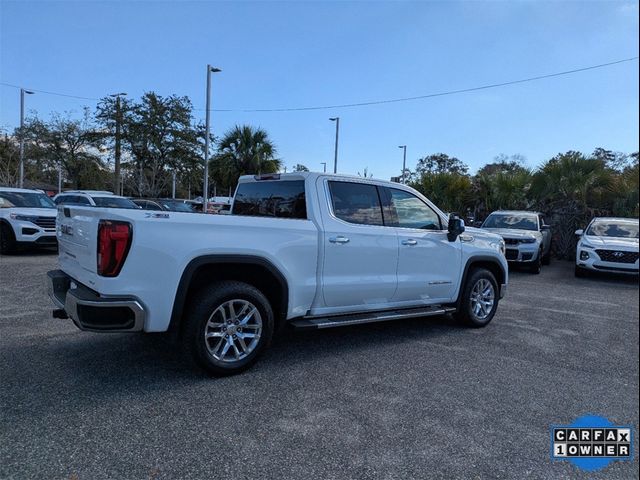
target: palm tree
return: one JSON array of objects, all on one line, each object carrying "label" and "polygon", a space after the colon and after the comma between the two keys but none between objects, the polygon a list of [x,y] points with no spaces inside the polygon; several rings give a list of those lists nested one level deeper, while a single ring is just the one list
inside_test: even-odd
[{"label": "palm tree", "polygon": [[492,174],[488,173],[479,173],[474,179],[474,188],[477,200],[476,209],[476,213],[483,217],[496,210],[501,209],[524,209],[529,207],[529,202],[527,195],[531,185],[532,175],[528,169],[524,168],[520,168],[512,171],[500,171]]},{"label": "palm tree", "polygon": [[225,133],[218,144],[218,151],[212,162],[212,170],[215,178],[222,186],[233,187],[241,175],[250,174],[274,173],[279,171],[282,165],[281,159],[276,158],[276,148],[269,138],[267,132],[260,128],[255,128],[249,125],[237,125]]},{"label": "palm tree", "polygon": [[609,193],[612,187],[612,173],[603,160],[586,157],[581,152],[570,151],[559,155],[544,163],[534,176],[531,189],[531,196],[536,202],[539,209],[546,212],[552,213],[554,226],[554,241],[557,254],[561,257],[570,258],[573,254],[576,242],[574,232],[578,228],[583,228],[594,215],[606,214],[609,210],[607,205]]}]

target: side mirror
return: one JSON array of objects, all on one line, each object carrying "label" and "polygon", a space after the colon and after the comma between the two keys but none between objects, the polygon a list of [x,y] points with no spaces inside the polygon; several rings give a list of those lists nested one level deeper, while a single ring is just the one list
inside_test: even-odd
[{"label": "side mirror", "polygon": [[584,232],[584,230],[583,229],[579,229],[575,231],[575,235],[578,236],[582,236]]},{"label": "side mirror", "polygon": [[465,230],[464,222],[458,215],[454,214],[450,214],[449,218],[448,227],[448,240],[451,242],[455,241],[459,235],[463,233]]}]

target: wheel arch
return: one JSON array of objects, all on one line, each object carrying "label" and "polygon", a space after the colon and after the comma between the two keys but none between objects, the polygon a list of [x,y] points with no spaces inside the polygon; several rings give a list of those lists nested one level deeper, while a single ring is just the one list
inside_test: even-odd
[{"label": "wheel arch", "polygon": [[287,280],[280,270],[271,262],[263,257],[247,255],[223,255],[208,255],[197,257],[189,262],[182,273],[175,296],[168,331],[175,335],[179,334],[185,307],[188,303],[189,297],[195,293],[203,286],[219,280],[235,280],[244,282],[257,288],[267,297],[274,311],[274,317],[277,329],[278,325],[283,322],[287,315],[288,308],[289,290]]},{"label": "wheel arch", "polygon": [[[501,289],[507,277],[507,273],[499,261],[495,257],[486,255],[488,256],[475,256],[468,259],[464,268],[459,290],[458,297],[456,301],[456,307],[459,309],[467,279],[471,271],[478,268],[484,268],[490,271],[494,276],[498,284],[498,289]],[[500,292],[498,292],[498,297],[501,297]]]}]

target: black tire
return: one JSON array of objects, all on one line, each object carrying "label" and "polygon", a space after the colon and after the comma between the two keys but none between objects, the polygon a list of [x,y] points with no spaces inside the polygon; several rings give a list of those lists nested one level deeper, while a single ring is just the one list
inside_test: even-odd
[{"label": "black tire", "polygon": [[[206,371],[216,376],[225,376],[240,373],[253,365],[270,343],[274,328],[274,314],[269,302],[262,292],[250,285],[237,281],[225,281],[211,284],[197,292],[189,302],[191,306],[186,313],[182,335],[183,347],[196,363]],[[249,324],[243,333],[241,327],[237,332],[238,322],[234,321],[226,326],[222,318],[234,316],[227,310],[230,301],[237,302],[233,304],[238,309],[244,302],[256,308],[258,314],[252,316],[254,322],[261,322],[260,331],[253,325],[251,332],[257,332],[256,342],[250,352],[237,360],[227,357],[235,354],[230,345],[238,352],[241,340],[246,346]],[[204,335],[208,333],[215,336],[208,339]],[[216,353],[222,356],[222,359],[215,357]],[[234,318],[240,318],[240,312],[235,312],[239,315]],[[209,323],[210,318],[217,321]],[[223,325],[213,328],[212,325]],[[254,343],[250,338],[248,343]]]},{"label": "black tire", "polygon": [[[490,271],[483,268],[478,268],[470,271],[462,291],[462,296],[458,311],[453,316],[463,323],[471,327],[478,328],[484,327],[490,323],[496,313],[499,301],[499,286],[494,276]],[[472,301],[472,295],[477,284],[483,280],[487,281],[492,285],[494,298],[492,307],[487,315],[481,318],[474,312],[474,305]]]},{"label": "black tire", "polygon": [[542,250],[540,250],[537,257],[529,266],[529,271],[534,274],[540,274],[543,261],[543,259]]},{"label": "black tire", "polygon": [[12,228],[6,224],[2,223],[0,226],[0,254],[10,254],[15,253],[16,249],[16,242],[14,233]]},{"label": "black tire", "polygon": [[574,273],[575,277],[580,278],[585,278],[588,276],[588,272],[584,269],[580,267],[577,265],[575,265]]}]

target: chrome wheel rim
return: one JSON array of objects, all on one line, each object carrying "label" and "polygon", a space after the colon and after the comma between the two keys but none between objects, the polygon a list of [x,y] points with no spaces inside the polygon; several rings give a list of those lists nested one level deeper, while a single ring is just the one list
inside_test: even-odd
[{"label": "chrome wheel rim", "polygon": [[209,318],[204,331],[205,343],[211,356],[218,361],[228,363],[236,362],[245,358],[254,351],[259,342],[262,329],[262,319],[258,308],[247,300],[235,299],[224,302],[218,306]]},{"label": "chrome wheel rim", "polygon": [[495,300],[495,290],[492,283],[488,280],[483,278],[476,282],[472,290],[470,299],[471,303],[471,312],[478,320],[485,320],[490,314],[493,308]]}]

